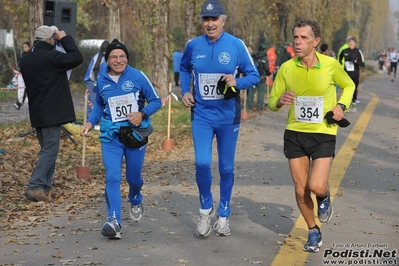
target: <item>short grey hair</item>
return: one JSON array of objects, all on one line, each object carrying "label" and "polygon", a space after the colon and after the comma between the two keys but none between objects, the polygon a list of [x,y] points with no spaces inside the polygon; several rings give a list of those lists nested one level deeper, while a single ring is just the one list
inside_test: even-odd
[{"label": "short grey hair", "polygon": [[300,19],[295,23],[293,27],[292,32],[294,32],[295,28],[299,28],[307,26],[310,26],[313,34],[315,38],[320,37],[321,37],[321,29],[319,25],[316,21],[308,19]]}]

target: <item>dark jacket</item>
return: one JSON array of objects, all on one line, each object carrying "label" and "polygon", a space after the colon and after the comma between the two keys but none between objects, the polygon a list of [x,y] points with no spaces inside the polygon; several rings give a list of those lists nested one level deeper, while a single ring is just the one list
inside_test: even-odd
[{"label": "dark jacket", "polygon": [[[351,78],[356,78],[357,80],[360,75],[360,67],[364,67],[365,65],[364,61],[364,57],[361,51],[357,48],[355,48],[351,50],[350,48],[347,48],[342,51],[338,60],[343,64],[345,70]],[[345,62],[352,62],[353,64],[354,69],[348,70],[347,67],[347,63]]]},{"label": "dark jacket", "polygon": [[260,81],[260,83],[265,83],[266,79],[267,78],[265,77],[270,75],[268,60],[266,52],[264,50],[260,50],[253,56],[257,69],[261,78]]},{"label": "dark jacket", "polygon": [[31,125],[33,127],[44,127],[65,124],[76,120],[73,102],[66,71],[74,68],[82,63],[83,57],[80,52],[72,37],[67,35],[60,40],[61,44],[67,53],[65,53],[55,50],[53,46],[46,42],[40,40],[35,42],[31,50],[21,58],[20,65],[22,75],[26,84],[29,103],[29,110]]},{"label": "dark jacket", "polygon": [[285,47],[284,45],[280,47],[277,53],[277,57],[276,61],[275,66],[277,69],[284,63],[290,59],[291,59],[291,55],[287,50],[286,45]]}]

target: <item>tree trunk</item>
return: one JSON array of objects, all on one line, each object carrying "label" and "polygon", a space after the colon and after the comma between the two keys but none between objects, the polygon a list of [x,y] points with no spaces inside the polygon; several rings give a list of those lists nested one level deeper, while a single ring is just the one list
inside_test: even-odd
[{"label": "tree trunk", "polygon": [[197,35],[197,28],[196,24],[197,18],[196,9],[197,1],[189,0],[191,1],[184,1],[185,19],[186,42],[196,37]]},{"label": "tree trunk", "polygon": [[30,41],[32,45],[35,39],[35,29],[40,26],[43,25],[43,1],[41,0],[29,0],[29,19],[30,37]]},{"label": "tree trunk", "polygon": [[171,79],[170,74],[171,65],[170,67],[171,58],[170,51],[169,52],[170,42],[168,33],[169,27],[169,21],[170,5],[169,7],[170,0],[165,0],[161,1],[157,0],[153,0],[153,6],[151,18],[152,38],[153,39],[152,46],[152,71],[151,70],[152,76],[151,81],[161,97],[167,95],[169,88],[169,83]]},{"label": "tree trunk", "polygon": [[285,2],[277,2],[276,5],[278,12],[278,21],[279,25],[281,42],[283,43],[283,42],[287,41],[288,37],[287,36],[287,31],[288,11],[288,4]]},{"label": "tree trunk", "polygon": [[113,39],[117,39],[122,42],[121,37],[120,13],[120,4],[118,0],[103,0],[103,4],[104,8],[105,16],[107,39],[111,42]]}]

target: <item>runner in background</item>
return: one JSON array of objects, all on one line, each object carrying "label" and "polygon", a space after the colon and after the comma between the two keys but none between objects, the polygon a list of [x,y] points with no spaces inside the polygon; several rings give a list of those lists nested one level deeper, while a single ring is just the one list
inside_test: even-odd
[{"label": "runner in background", "polygon": [[364,67],[365,65],[364,61],[364,57],[361,51],[356,47],[357,41],[355,37],[351,37],[348,41],[348,48],[344,49],[341,53],[338,61],[342,63],[344,67],[344,69],[351,78],[355,84],[355,90],[353,94],[352,101],[349,111],[356,112],[357,110],[357,104],[361,102],[357,99],[358,93],[357,89],[360,81],[360,67]]}]

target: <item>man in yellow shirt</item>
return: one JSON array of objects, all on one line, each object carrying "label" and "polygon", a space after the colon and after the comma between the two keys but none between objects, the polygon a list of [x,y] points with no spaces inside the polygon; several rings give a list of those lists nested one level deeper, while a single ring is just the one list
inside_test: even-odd
[{"label": "man in yellow shirt", "polygon": [[[318,252],[322,242],[321,232],[315,221],[313,208],[314,204],[311,198],[312,191],[316,196],[318,208],[318,218],[323,223],[327,222],[332,216],[333,210],[330,199],[329,184],[328,182],[331,164],[334,157],[338,125],[346,126],[350,123],[342,125],[344,112],[351,102],[355,86],[351,79],[334,58],[316,52],[316,48],[321,41],[320,28],[317,22],[307,19],[296,22],[293,30],[295,57],[289,60],[281,66],[275,79],[268,105],[272,111],[277,111],[284,105],[290,106],[284,138],[284,153],[288,160],[294,184],[297,204],[309,228],[308,241],[302,250],[309,252]],[[335,83],[344,90],[337,104]]]}]

